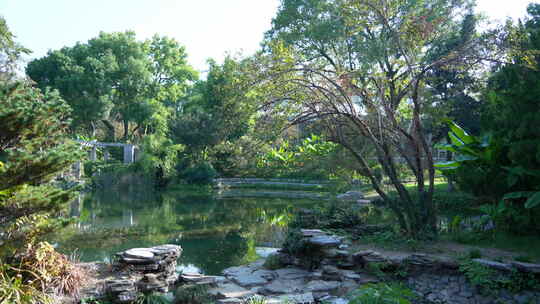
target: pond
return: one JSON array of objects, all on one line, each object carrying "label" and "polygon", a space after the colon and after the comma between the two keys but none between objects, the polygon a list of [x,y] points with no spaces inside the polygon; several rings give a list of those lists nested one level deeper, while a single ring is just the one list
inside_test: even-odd
[{"label": "pond", "polygon": [[187,271],[200,271],[206,274],[218,274],[225,268],[250,262],[257,258],[255,246],[278,246],[284,235],[284,230],[296,208],[309,208],[323,204],[320,200],[263,198],[221,198],[212,191],[180,191],[156,193],[151,191],[100,191],[86,194],[72,203],[70,214],[77,218],[76,222],[50,237],[50,242],[56,245],[58,250],[67,254],[75,254],[82,261],[110,261],[116,252],[135,247],[146,247],[169,243],[181,245],[184,250],[178,267]]}]

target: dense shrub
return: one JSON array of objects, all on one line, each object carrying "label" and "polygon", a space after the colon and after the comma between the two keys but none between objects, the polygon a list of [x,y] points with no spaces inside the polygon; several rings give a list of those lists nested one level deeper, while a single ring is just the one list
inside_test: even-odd
[{"label": "dense shrub", "polygon": [[217,172],[209,162],[202,162],[191,166],[185,169],[181,172],[181,176],[187,183],[192,184],[210,184],[217,175]]},{"label": "dense shrub", "polygon": [[14,257],[7,263],[0,266],[0,292],[2,303],[52,303],[50,295],[55,294],[63,294],[76,295],[84,282],[86,277],[85,272],[81,269],[73,264],[66,256],[55,251],[51,245],[45,242],[41,242],[34,245],[29,244],[24,252]]}]

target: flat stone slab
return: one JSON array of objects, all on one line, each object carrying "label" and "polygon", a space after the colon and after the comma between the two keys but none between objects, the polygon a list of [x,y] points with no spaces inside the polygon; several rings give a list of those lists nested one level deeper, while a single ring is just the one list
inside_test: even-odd
[{"label": "flat stone slab", "polygon": [[122,254],[123,257],[130,258],[148,260],[153,260],[154,256],[154,254],[150,248],[134,248],[124,251]]},{"label": "flat stone slab", "polygon": [[218,287],[210,289],[208,293],[221,299],[230,298],[245,298],[251,296],[255,294],[252,290],[249,290],[233,283],[229,283],[219,284]]},{"label": "flat stone slab", "polygon": [[308,292],[309,293],[281,295],[280,297],[266,298],[264,303],[269,304],[310,304],[315,303],[315,300],[312,293]]},{"label": "flat stone slab", "polygon": [[343,278],[356,281],[361,281],[363,277],[359,274],[351,270],[341,270],[341,276],[343,276]]},{"label": "flat stone slab", "polygon": [[317,235],[306,239],[306,241],[312,244],[322,247],[338,247],[341,243],[341,239],[337,237],[329,235]]},{"label": "flat stone slab", "polygon": [[274,272],[267,270],[260,270],[252,271],[250,269],[243,272],[238,272],[230,276],[233,281],[238,284],[244,287],[251,287],[263,285],[269,281],[274,278]]},{"label": "flat stone slab", "polygon": [[320,300],[324,302],[322,303],[335,304],[347,304],[350,302],[347,299],[333,296],[329,296],[321,299]]},{"label": "flat stone slab", "polygon": [[174,254],[179,255],[182,251],[182,247],[178,245],[166,244],[149,248],[150,251],[157,255],[172,254]]},{"label": "flat stone slab", "polygon": [[273,272],[281,279],[286,280],[302,279],[309,278],[312,274],[311,272],[298,268],[281,268],[283,269],[278,269]]},{"label": "flat stone slab", "polygon": [[301,232],[304,237],[311,237],[321,235],[325,235],[327,234],[323,231],[318,229],[301,229]]},{"label": "flat stone slab", "polygon": [[303,279],[296,279],[290,280],[276,279],[268,284],[261,288],[260,292],[268,295],[271,294],[296,294],[304,292],[305,288],[305,283]]},{"label": "flat stone slab", "polygon": [[327,292],[333,291],[339,288],[340,284],[340,282],[336,281],[328,281],[317,280],[309,282],[306,286],[306,290],[313,291],[311,292],[316,292],[329,291]]},{"label": "flat stone slab", "polygon": [[510,264],[502,263],[494,261],[483,259],[482,259],[479,258],[471,260],[473,261],[487,267],[499,270],[506,271],[510,271],[512,270],[512,266]]}]

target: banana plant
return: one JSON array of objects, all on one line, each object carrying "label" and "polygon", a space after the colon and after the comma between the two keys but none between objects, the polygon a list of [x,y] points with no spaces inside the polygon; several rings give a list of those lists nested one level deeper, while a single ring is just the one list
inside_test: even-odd
[{"label": "banana plant", "polygon": [[[480,137],[470,135],[456,123],[450,120],[444,120],[450,129],[448,133],[451,143],[447,144],[436,145],[437,149],[453,152],[455,156],[453,161],[440,162],[434,165],[436,168],[444,172],[451,172],[468,162],[480,162],[495,166],[500,166],[500,170],[506,171],[507,179],[506,183],[509,189],[516,185],[520,178],[526,178],[529,176],[540,177],[540,171],[527,169],[517,166],[508,166],[498,163],[501,159],[501,153],[505,153],[502,144],[494,139],[491,135],[487,135]],[[528,209],[536,207],[540,205],[540,188],[533,191],[517,191],[506,193],[501,200],[526,199],[524,207]]]}]

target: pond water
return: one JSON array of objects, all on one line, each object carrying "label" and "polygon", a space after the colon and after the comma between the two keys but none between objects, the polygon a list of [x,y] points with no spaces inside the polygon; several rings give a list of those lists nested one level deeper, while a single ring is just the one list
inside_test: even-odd
[{"label": "pond water", "polygon": [[262,198],[220,198],[210,190],[206,191],[172,191],[161,193],[156,193],[149,191],[102,191],[86,194],[71,204],[71,215],[77,217],[77,222],[51,236],[50,240],[61,252],[78,255],[81,261],[110,261],[116,252],[135,247],[145,247],[169,243],[181,245],[184,250],[178,267],[191,271],[200,271],[207,274],[218,274],[225,268],[246,263],[257,258],[255,246],[278,246],[284,235],[284,229],[296,208],[306,208],[321,205],[323,201],[292,199]]}]

